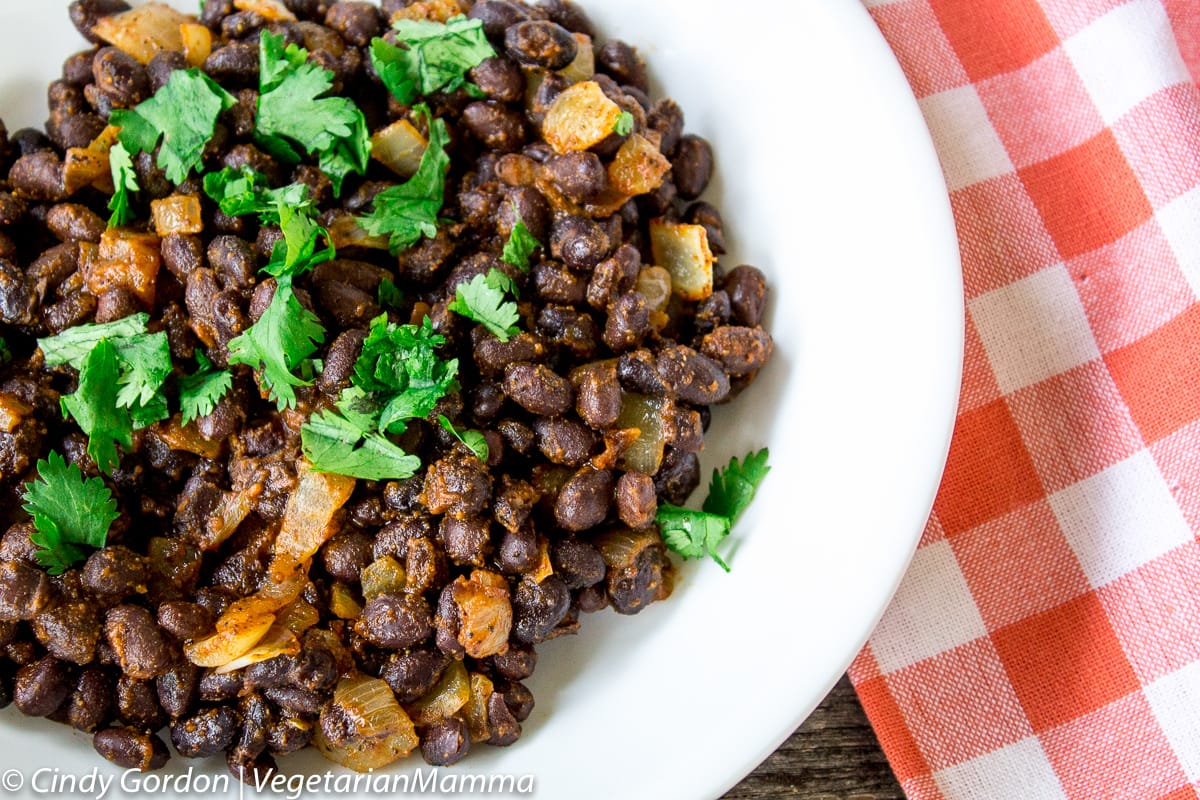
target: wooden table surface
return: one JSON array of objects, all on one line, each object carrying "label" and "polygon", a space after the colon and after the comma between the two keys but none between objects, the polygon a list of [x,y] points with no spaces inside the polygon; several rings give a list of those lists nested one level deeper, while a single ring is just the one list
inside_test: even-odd
[{"label": "wooden table surface", "polygon": [[727,794],[724,800],[764,800],[789,797],[793,800],[904,800],[904,796],[894,777],[848,679],[844,675],[830,694],[794,734],[772,755],[751,774]]}]

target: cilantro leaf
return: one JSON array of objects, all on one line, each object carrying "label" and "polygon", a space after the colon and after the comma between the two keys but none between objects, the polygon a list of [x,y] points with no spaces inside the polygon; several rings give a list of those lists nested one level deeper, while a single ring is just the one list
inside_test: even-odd
[{"label": "cilantro leaf", "polygon": [[293,387],[310,383],[292,374],[299,364],[315,351],[318,343],[324,341],[324,330],[315,314],[301,305],[292,288],[292,276],[284,275],[278,279],[276,290],[269,305],[257,322],[229,343],[229,364],[245,364],[262,371],[262,378],[279,408],[294,407],[296,399]]},{"label": "cilantro leaf", "polygon": [[620,136],[626,136],[633,132],[634,124],[634,117],[629,111],[624,111],[619,114],[613,126],[613,132]]},{"label": "cilantro leaf", "polygon": [[301,274],[317,264],[335,258],[335,249],[331,246],[317,252],[317,241],[320,236],[329,239],[329,233],[318,224],[310,208],[298,208],[277,200],[277,211],[284,238],[275,245],[269,261],[262,270],[276,277]]},{"label": "cilantro leaf", "polygon": [[445,394],[457,388],[458,359],[444,361],[433,352],[445,342],[445,338],[435,333],[427,317],[420,326],[388,324],[386,314],[373,319],[351,378],[354,386],[375,396],[378,407],[378,428],[393,433],[403,432],[406,420],[426,418]]},{"label": "cilantro leaf", "polygon": [[109,152],[110,168],[115,189],[108,205],[109,210],[113,212],[108,223],[109,227],[116,227],[126,225],[133,216],[129,206],[129,191],[139,191],[136,174],[133,168],[131,155],[119,141],[111,147]]},{"label": "cilantro leaf", "polygon": [[395,284],[391,279],[385,278],[381,282],[377,291],[377,302],[381,307],[399,311],[404,302],[404,294]]},{"label": "cilantro leaf", "polygon": [[307,205],[306,186],[296,183],[282,189],[271,189],[265,176],[247,165],[239,168],[227,167],[218,172],[211,172],[204,176],[204,191],[226,215],[237,216],[258,213],[264,223],[278,222],[278,208],[280,204]]},{"label": "cilantro leaf", "polygon": [[228,370],[217,370],[203,353],[196,351],[196,357],[199,367],[196,372],[191,375],[180,378],[179,385],[182,424],[186,425],[196,418],[211,414],[216,404],[232,386],[232,376]]},{"label": "cilantro leaf", "polygon": [[146,333],[146,325],[149,319],[149,314],[142,312],[108,323],[89,323],[71,327],[52,337],[38,339],[38,344],[43,352],[46,367],[69,365],[77,369],[81,369],[83,360],[101,339],[107,339],[118,344],[135,336]]},{"label": "cilantro leaf", "polygon": [[730,520],[724,516],[682,508],[664,503],[658,507],[656,518],[666,546],[686,559],[701,558],[708,554],[726,571],[730,568],[717,553],[716,548],[730,532]]},{"label": "cilantro leaf", "polygon": [[769,453],[767,447],[758,451],[747,454],[741,464],[735,456],[725,468],[720,470],[714,469],[707,496],[703,506],[705,512],[722,515],[729,518],[731,525],[735,523],[753,499],[758,487],[771,468],[766,464]]},{"label": "cilantro leaf", "polygon": [[185,181],[190,173],[201,165],[204,149],[213,136],[218,115],[235,104],[235,98],[199,69],[174,71],[166,84],[150,98],[131,110],[115,109],[110,116],[110,123],[122,128],[117,138],[130,155],[140,152],[151,152],[162,137],[157,163],[166,173],[168,179],[177,184]]},{"label": "cilantro leaf", "polygon": [[0,336],[0,366],[8,365],[13,359],[11,348],[6,339]]},{"label": "cilantro leaf", "polygon": [[410,104],[418,94],[427,95],[439,90],[453,91],[464,84],[466,73],[486,59],[496,55],[483,30],[481,21],[459,16],[448,20],[445,24],[423,20],[398,20],[392,25],[404,47],[399,47],[377,37],[371,44],[371,60],[384,84],[401,103]]},{"label": "cilantro leaf", "polygon": [[38,548],[34,557],[52,575],[58,575],[86,557],[83,547],[103,547],[112,522],[118,517],[116,500],[100,478],[84,479],[78,465],[68,465],[62,455],[52,451],[47,460],[39,460],[36,466],[39,478],[25,484],[23,509],[32,516],[36,532],[29,537]]},{"label": "cilantro leaf", "polygon": [[370,141],[364,116],[352,100],[340,96],[324,97],[332,88],[334,77],[332,72],[307,61],[307,51],[293,44],[284,46],[284,37],[263,30],[260,41],[260,90],[255,138],[272,154],[294,163],[299,160],[292,143],[319,157],[321,167],[332,180],[335,195],[340,195],[343,178],[350,173],[365,174],[370,153]]},{"label": "cilantro leaf", "polygon": [[122,368],[118,381],[120,389],[117,398],[117,406],[129,408],[150,404],[173,369],[167,335],[163,332],[149,334],[137,334],[117,343],[117,350]]},{"label": "cilantro leaf", "polygon": [[431,119],[428,107],[423,104],[415,107],[416,111],[424,115],[429,124],[429,141],[416,173],[405,183],[387,188],[374,197],[374,209],[368,214],[357,218],[358,225],[371,236],[389,235],[389,249],[394,254],[412,246],[423,236],[434,238],[437,233],[437,215],[444,202],[445,177],[451,162],[445,150],[449,140],[446,124],[443,119]]},{"label": "cilantro leaf", "polygon": [[421,465],[419,457],[409,454],[375,430],[364,430],[338,413],[327,410],[313,416],[301,428],[302,451],[317,472],[330,472],[370,480],[404,479],[413,476]]},{"label": "cilantro leaf", "polygon": [[503,287],[511,279],[493,268],[487,275],[476,275],[471,281],[457,284],[455,298],[448,306],[449,310],[483,325],[501,341],[506,342],[520,330],[515,326],[520,317],[515,302],[506,301]]},{"label": "cilantro leaf", "polygon": [[439,415],[438,419],[442,427],[449,432],[472,451],[478,460],[486,464],[489,456],[489,450],[487,442],[484,436],[480,431],[467,429],[460,432],[445,415]]},{"label": "cilantro leaf", "polygon": [[525,272],[530,269],[530,256],[541,244],[529,231],[518,213],[516,214],[516,222],[503,248],[501,260]]},{"label": "cilantro leaf", "polygon": [[119,357],[116,347],[106,339],[101,338],[83,360],[79,369],[79,377],[77,391],[60,399],[63,413],[72,417],[89,438],[87,451],[102,472],[110,473],[120,461],[115,445],[119,444],[128,449],[132,448],[133,423],[127,408],[118,406]]}]

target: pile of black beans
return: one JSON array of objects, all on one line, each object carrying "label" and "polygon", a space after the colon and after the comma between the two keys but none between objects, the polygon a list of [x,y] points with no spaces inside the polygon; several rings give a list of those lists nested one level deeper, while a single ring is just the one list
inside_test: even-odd
[{"label": "pile of black beans", "polygon": [[[428,98],[434,114],[450,125],[452,161],[439,233],[395,257],[383,250],[348,247],[297,282],[297,296],[324,322],[323,371],[286,412],[264,398],[252,369],[235,365],[233,388],[196,426],[212,453],[175,449],[157,425],[141,430],[111,476],[102,475],[86,451],[87,437],[60,411],[59,397],[74,390],[72,370],[46,368],[35,340],[86,322],[107,322],[147,310],[153,330],[166,331],[176,364],[191,363],[198,349],[224,368],[230,342],[260,316],[271,294],[259,273],[280,233],[251,216],[227,217],[204,195],[198,178],[173,186],[148,153],[134,159],[143,198],[197,194],[204,209],[204,233],[165,237],[153,306],[125,288],[89,293],[80,253],[106,231],[108,197],[92,187],[67,192],[64,155],[101,135],[110,112],[146,100],[186,63],[182,53],[164,52],[145,65],[92,35],[97,20],[129,8],[123,0],[75,0],[69,15],[91,46],[67,59],[49,90],[46,132],[25,128],[0,138],[0,330],[14,357],[0,372],[0,488],[6,520],[0,546],[0,703],[92,733],[98,753],[122,766],[162,767],[173,750],[186,758],[224,754],[234,771],[271,769],[274,758],[310,745],[339,677],[352,669],[385,680],[405,707],[425,697],[454,658],[492,681],[486,742],[512,744],[535,703],[523,682],[534,671],[537,644],[578,628],[581,614],[609,607],[631,614],[670,593],[672,566],[653,523],[658,502],[683,503],[700,481],[698,456],[713,404],[726,402],[749,384],[772,350],[761,324],[768,289],[756,267],[714,268],[713,292],[700,301],[672,300],[657,324],[636,286],[640,270],[651,263],[648,221],[659,217],[703,226],[713,253],[725,253],[721,214],[700,198],[713,172],[713,151],[704,139],[684,132],[684,112],[668,97],[653,99],[642,57],[624,41],[601,41],[581,9],[567,0],[530,5],[514,0],[457,1],[484,28],[499,54],[469,72],[483,98],[461,90]],[[262,585],[287,499],[297,484],[300,422],[346,387],[385,278],[404,291],[404,308],[387,310],[397,323],[428,316],[447,342],[440,354],[459,358],[462,387],[407,433],[403,444],[426,466],[405,481],[359,481],[333,535],[314,560],[303,597],[321,613],[297,655],[277,657],[224,675],[188,662],[182,646],[209,633],[221,612]],[[251,165],[276,185],[305,182],[328,219],[369,210],[375,194],[400,180],[376,163],[334,199],[329,180],[312,162],[289,168],[252,141],[260,32],[266,28],[308,48],[311,60],[335,73],[335,90],[356,100],[374,131],[412,112],[390,98],[370,66],[368,46],[397,11],[445,2],[283,0],[298,21],[271,21],[228,0],[207,0],[198,18],[215,36],[204,69],[239,100],[222,118],[204,159],[205,170]],[[552,72],[528,98],[525,68],[561,69],[575,54],[575,32],[595,37],[596,80],[642,132],[653,132],[671,168],[661,186],[600,218],[569,212],[517,175],[542,164],[560,196],[579,204],[603,194],[618,134],[587,151],[558,155],[540,137],[541,118],[568,82]],[[106,545],[63,574],[52,578],[38,563],[20,492],[50,450],[107,483],[120,505]],[[506,650],[479,660],[463,655],[450,583],[478,568],[502,575],[510,589],[513,622]],[[458,284],[495,267],[507,270],[520,286],[521,333],[505,343],[446,308]],[[623,470],[605,453],[620,446],[617,418],[627,392],[661,399],[668,408],[662,464],[653,474]],[[255,509],[217,550],[202,549],[206,525],[225,495],[257,482]],[[454,715],[419,729],[424,757],[433,764],[455,763],[472,744],[463,720]],[[406,590],[363,601],[361,571],[381,556],[391,556],[407,570]],[[544,248],[528,274],[503,266],[498,257],[518,215]],[[597,536],[614,530],[651,536],[631,560],[617,564],[597,546]],[[435,422],[439,414],[485,434],[490,456],[483,464]],[[336,593],[363,606],[358,620],[340,618],[330,607]]]}]

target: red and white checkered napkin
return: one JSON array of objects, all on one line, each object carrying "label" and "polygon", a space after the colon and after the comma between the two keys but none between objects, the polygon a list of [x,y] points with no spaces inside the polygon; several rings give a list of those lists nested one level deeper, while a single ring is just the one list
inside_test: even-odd
[{"label": "red and white checkered napkin", "polygon": [[872,15],[900,59],[932,132],[946,175],[961,244],[967,303],[966,358],[961,403],[945,477],[915,560],[892,605],[850,672],[899,780],[912,800],[1195,799],[1200,781],[1200,292],[1200,0],[866,0]]}]

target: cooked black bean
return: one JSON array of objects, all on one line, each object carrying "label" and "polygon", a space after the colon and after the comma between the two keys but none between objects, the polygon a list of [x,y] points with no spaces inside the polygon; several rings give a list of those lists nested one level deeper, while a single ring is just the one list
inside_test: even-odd
[{"label": "cooked black bean", "polygon": [[256,11],[251,10],[235,11],[221,21],[221,35],[226,39],[230,40],[246,38],[258,32],[266,23],[266,19]]},{"label": "cooked black bean", "polygon": [[766,291],[766,281],[761,271],[750,265],[740,265],[726,275],[724,289],[728,294],[732,311],[732,320],[736,323],[750,328],[760,324],[765,307]]},{"label": "cooked black bean", "polygon": [[318,387],[331,394],[338,392],[347,384],[353,371],[355,363],[362,349],[362,343],[366,335],[360,328],[340,333],[330,346],[323,371],[317,382]]},{"label": "cooked black bean", "polygon": [[199,682],[199,670],[188,661],[183,660],[156,679],[157,698],[162,709],[172,719],[178,718],[189,712],[197,693]]},{"label": "cooked black bean", "polygon": [[167,719],[158,701],[158,695],[155,682],[134,679],[124,674],[117,680],[116,707],[121,719],[127,724],[148,730],[157,730],[165,724]]},{"label": "cooked black bean", "polygon": [[27,563],[15,561],[1,561],[0,566],[0,620],[14,621],[31,619],[51,602],[53,595],[53,590],[48,577],[45,572]]},{"label": "cooked black bean", "polygon": [[49,608],[37,614],[33,620],[34,634],[50,654],[62,660],[82,665],[92,662],[101,631],[100,616],[94,604],[80,601],[63,603]]},{"label": "cooked black bean", "polygon": [[670,504],[681,505],[699,484],[700,480],[699,460],[695,453],[685,452],[670,447],[666,453],[658,472],[654,476],[655,487],[660,497]]},{"label": "cooked black bean", "polygon": [[31,200],[45,202],[57,202],[66,199],[63,164],[59,156],[51,150],[38,150],[16,159],[9,172],[8,179],[13,188],[19,196]]},{"label": "cooked black bean", "polygon": [[721,402],[729,394],[729,380],[719,364],[691,348],[680,345],[670,345],[660,350],[656,358],[656,370],[669,391],[681,399],[697,405],[708,405]]},{"label": "cooked black bean", "polygon": [[670,563],[663,546],[653,545],[641,550],[631,564],[618,568],[609,568],[606,579],[609,599],[614,610],[622,614],[636,614],[652,602],[661,599],[669,592]]},{"label": "cooked black bean", "polygon": [[550,462],[575,467],[582,466],[590,458],[595,442],[594,436],[587,427],[574,420],[563,418],[549,418],[539,417],[534,423],[537,447]]},{"label": "cooked black bean", "polygon": [[40,717],[48,716],[57,710],[69,696],[74,684],[71,673],[65,662],[48,655],[17,670],[13,686],[13,702],[24,715]]},{"label": "cooked black bean", "polygon": [[503,695],[505,704],[517,722],[523,722],[530,716],[535,705],[535,700],[529,689],[519,682],[512,682],[503,686],[503,691],[496,692]]},{"label": "cooked black bean", "polygon": [[555,70],[564,68],[574,60],[578,49],[578,45],[571,33],[559,24],[546,20],[528,20],[508,27],[504,39],[507,54],[516,61],[526,66]]},{"label": "cooked black bean", "polygon": [[63,63],[62,76],[63,81],[77,87],[81,88],[92,80],[92,74],[91,63],[97,51],[93,49],[78,52],[67,58]]},{"label": "cooked black bean", "polygon": [[92,553],[84,565],[82,576],[84,584],[87,588],[96,593],[120,599],[133,594],[145,593],[150,576],[150,570],[145,558],[120,545],[110,545]]},{"label": "cooked black bean", "polygon": [[635,48],[620,40],[613,39],[606,42],[595,52],[596,67],[621,84],[627,84],[645,92],[649,90],[645,64]]},{"label": "cooked black bean", "polygon": [[553,256],[560,259],[570,268],[581,271],[590,270],[609,255],[612,244],[605,228],[591,218],[569,215],[557,219],[550,234],[550,251]]},{"label": "cooked black bean", "polygon": [[198,692],[200,699],[209,702],[219,702],[236,697],[242,688],[242,676],[236,673],[218,673],[211,671],[203,671],[198,684]]},{"label": "cooked black bean", "polygon": [[463,111],[463,122],[472,135],[487,147],[502,152],[509,152],[519,149],[524,142],[526,134],[524,121],[521,113],[498,103],[490,101],[478,101],[468,105]]},{"label": "cooked black bean", "polygon": [[238,732],[239,721],[237,712],[227,705],[203,710],[196,714],[173,722],[170,727],[171,740],[178,752],[185,757],[201,758],[213,755],[224,750],[231,745]]},{"label": "cooked black bean", "polygon": [[607,187],[607,172],[599,157],[594,153],[586,151],[578,151],[559,155],[554,155],[546,163],[546,168],[556,187],[569,199],[578,203],[585,203],[598,197]]},{"label": "cooked black bean", "polygon": [[54,205],[47,213],[46,220],[47,227],[61,240],[68,243],[83,242],[99,243],[101,236],[107,227],[106,222],[84,205],[72,203]]},{"label": "cooked black bean", "polygon": [[128,108],[138,104],[150,94],[150,81],[146,69],[132,56],[114,47],[105,47],[98,51],[93,60],[93,75],[95,86],[109,97],[117,107]]},{"label": "cooked black bean", "polygon": [[536,537],[531,527],[527,526],[512,530],[506,530],[502,535],[495,559],[497,567],[506,574],[522,574],[530,572],[540,565],[542,554]]},{"label": "cooked black bean", "polygon": [[577,538],[570,537],[553,542],[550,551],[551,562],[557,575],[559,575],[570,589],[575,590],[596,584],[604,578],[606,569],[605,563],[598,550],[592,544]]},{"label": "cooked black bean", "polygon": [[170,756],[165,743],[156,734],[146,732],[130,726],[107,728],[97,732],[93,738],[93,746],[98,753],[110,762],[127,769],[151,770],[163,768]]},{"label": "cooked black bean", "polygon": [[145,69],[148,77],[150,91],[155,92],[162,88],[169,80],[172,73],[177,70],[186,69],[188,65],[185,57],[181,51],[166,50],[158,53],[148,62]]},{"label": "cooked black bean", "polygon": [[226,80],[247,83],[257,78],[259,73],[259,59],[257,42],[232,42],[213,51],[206,60],[203,66],[204,71],[217,80]]},{"label": "cooked black bean", "polygon": [[448,516],[443,519],[439,529],[439,535],[447,556],[454,564],[483,567],[490,549],[490,534],[488,521],[481,517],[456,518],[452,516]]},{"label": "cooked black bean", "polygon": [[421,753],[426,762],[434,766],[447,766],[457,763],[469,752],[471,741],[464,723],[456,718],[451,717],[435,722],[424,731],[421,742]]},{"label": "cooked black bean", "polygon": [[694,135],[685,135],[680,140],[671,161],[672,167],[671,176],[680,197],[690,200],[699,196],[707,186],[713,173],[713,157],[712,148],[706,140]]},{"label": "cooked black bean", "polygon": [[267,728],[267,742],[270,752],[276,754],[285,754],[302,749],[311,743],[314,733],[314,726],[308,717],[285,711]]},{"label": "cooked black bean", "polygon": [[67,722],[77,730],[90,733],[109,723],[112,717],[112,705],[113,685],[104,667],[97,665],[91,665],[80,672],[66,708]]},{"label": "cooked black bean", "polygon": [[562,486],[554,506],[554,518],[562,528],[571,531],[581,531],[595,526],[604,521],[610,507],[613,488],[613,478],[610,470],[598,470],[588,466],[579,470]]},{"label": "cooked black bean", "polygon": [[720,255],[726,253],[726,247],[722,217],[718,209],[710,203],[702,201],[697,201],[689,206],[684,215],[684,221],[691,224],[698,224],[705,228],[708,244],[713,254]]},{"label": "cooked black bean", "polygon": [[215,621],[215,615],[205,607],[193,602],[179,600],[166,602],[159,606],[157,612],[157,622],[162,629],[179,640],[184,640],[198,638],[211,632]]},{"label": "cooked black bean", "polygon": [[650,476],[636,472],[627,472],[618,480],[616,488],[616,502],[618,515],[622,522],[634,529],[643,529],[649,527],[654,521],[657,510],[657,501],[654,483]]},{"label": "cooked black bean", "polygon": [[101,19],[130,9],[130,5],[122,0],[76,0],[68,6],[70,19],[80,33],[90,41],[98,43],[99,39],[93,32],[93,28]]},{"label": "cooked black bean", "polygon": [[171,665],[172,655],[150,612],[139,606],[121,605],[109,610],[106,615],[105,628],[106,640],[118,657],[121,668],[131,677],[142,679],[152,679],[166,671]]},{"label": "cooked black bean", "polygon": [[573,392],[569,382],[544,365],[516,364],[506,368],[502,386],[507,396],[531,413],[543,416],[557,416],[563,414],[570,408],[573,401]]},{"label": "cooked black bean", "polygon": [[374,37],[381,35],[384,27],[384,20],[379,8],[369,2],[350,2],[345,1],[332,4],[325,18],[325,25],[338,32],[349,44],[359,47],[366,47]]},{"label": "cooked black bean", "polygon": [[528,18],[528,13],[521,5],[503,0],[482,0],[473,5],[468,13],[468,19],[479,19],[487,36],[494,39],[503,38],[507,29],[511,26]]},{"label": "cooked black bean", "polygon": [[469,76],[472,82],[491,100],[510,103],[523,99],[525,90],[525,78],[519,66],[514,62],[506,58],[498,56],[486,59],[470,71]]},{"label": "cooked black bean", "polygon": [[385,593],[369,600],[365,605],[357,628],[370,642],[380,647],[399,649],[417,644],[427,638],[432,631],[432,615],[424,599],[403,594]]},{"label": "cooked black bean", "polygon": [[766,363],[773,349],[772,339],[759,327],[752,328],[741,326],[722,326],[705,335],[701,341],[700,350],[703,354],[720,364],[729,376],[742,376],[750,374],[761,368]]},{"label": "cooked black bean", "polygon": [[333,537],[322,550],[323,563],[327,572],[335,578],[349,584],[358,583],[362,571],[372,560],[372,550],[373,544],[370,538],[361,533],[351,531],[339,534]]},{"label": "cooked black bean", "polygon": [[638,347],[651,329],[648,307],[644,296],[638,291],[620,294],[610,307],[603,334],[603,342],[616,352],[620,352]]},{"label": "cooked black bean", "polygon": [[257,269],[255,253],[249,243],[239,237],[226,235],[214,238],[207,247],[208,262],[218,273],[226,286],[241,289],[248,287],[253,281]]},{"label": "cooked black bean", "polygon": [[556,72],[549,72],[538,86],[529,105],[528,113],[535,123],[540,125],[544,120],[545,116],[559,95],[571,85],[567,78]]},{"label": "cooked black bean", "polygon": [[570,607],[570,590],[558,575],[550,575],[539,583],[526,579],[517,584],[512,598],[513,616],[513,637],[520,642],[531,645],[543,641],[565,617]]},{"label": "cooked black bean", "polygon": [[589,282],[587,293],[588,303],[597,309],[606,310],[621,293],[628,292],[634,288],[641,265],[640,255],[636,249],[628,244],[623,244],[609,257],[597,264]]},{"label": "cooked black bean", "polygon": [[491,493],[491,478],[483,464],[473,457],[466,457],[456,450],[431,465],[426,474],[424,488],[424,503],[430,512],[436,514],[448,513],[453,516],[462,517],[481,512]]}]

